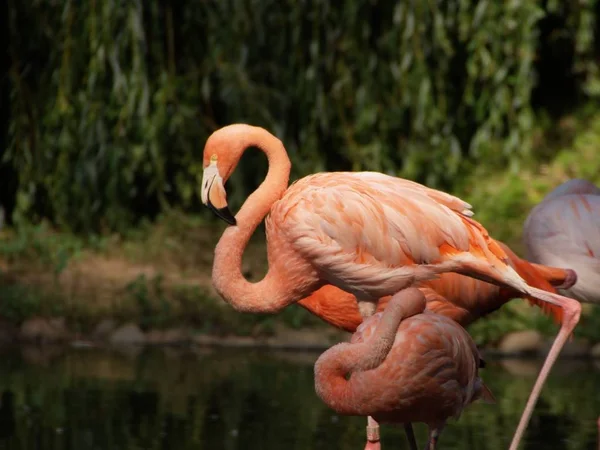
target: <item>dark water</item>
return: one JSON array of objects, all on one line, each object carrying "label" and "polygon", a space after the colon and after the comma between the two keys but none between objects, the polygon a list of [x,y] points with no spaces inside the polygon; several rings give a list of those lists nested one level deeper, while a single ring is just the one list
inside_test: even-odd
[{"label": "dark water", "polygon": [[[23,450],[71,449],[76,450],[160,449],[187,450],[246,450],[364,449],[365,418],[339,417],[323,405],[314,393],[312,367],[317,354],[246,351],[157,349],[151,350],[45,349],[24,347],[2,351],[0,358],[0,448]],[[527,434],[526,449],[598,449],[596,419],[600,414],[600,367],[590,362],[562,361],[547,384]],[[440,449],[498,450],[507,448],[539,366],[537,361],[489,361],[482,375],[497,397],[498,405],[476,403],[456,422],[449,423],[440,440]],[[383,426],[383,449],[407,449],[402,430],[391,426]],[[423,443],[425,428],[417,425],[417,438]]]}]

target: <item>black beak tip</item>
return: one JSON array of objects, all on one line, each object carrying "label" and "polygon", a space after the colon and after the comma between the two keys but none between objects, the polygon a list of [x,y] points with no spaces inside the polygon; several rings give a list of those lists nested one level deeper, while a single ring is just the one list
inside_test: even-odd
[{"label": "black beak tip", "polygon": [[209,201],[207,204],[208,208],[218,217],[230,225],[235,226],[237,225],[237,221],[231,212],[228,207],[221,208],[217,208]]},{"label": "black beak tip", "polygon": [[227,223],[232,226],[236,226],[237,224],[236,218],[235,218],[227,207],[221,209],[219,209],[217,215]]}]

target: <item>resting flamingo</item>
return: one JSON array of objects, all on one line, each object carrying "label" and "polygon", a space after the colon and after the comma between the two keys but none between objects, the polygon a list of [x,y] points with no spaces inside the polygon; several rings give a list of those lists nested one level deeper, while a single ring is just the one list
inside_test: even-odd
[{"label": "resting flamingo", "polygon": [[[442,273],[438,279],[425,281],[417,286],[425,296],[428,310],[448,317],[464,326],[495,311],[511,299],[519,296],[518,292],[455,273]],[[332,285],[326,285],[311,295],[299,301],[298,304],[331,325],[349,332],[355,332],[363,319],[359,312],[355,296]],[[561,269],[532,264],[519,258],[505,244],[498,242],[506,252],[511,266],[531,285],[552,292],[556,292],[555,287],[569,288],[576,280],[576,273],[569,269]],[[546,312],[553,315],[556,321],[561,322],[562,309],[541,302],[537,304]],[[383,311],[392,296],[379,298],[377,311]],[[379,437],[376,425],[372,422],[369,429],[374,445]],[[535,299],[529,297],[530,301],[535,303]]]},{"label": "resting flamingo", "polygon": [[542,202],[532,209],[524,225],[523,239],[526,247],[528,258],[541,264],[548,264],[574,269],[578,276],[577,282],[565,291],[569,296],[588,303],[600,303],[600,189],[590,182],[582,179],[572,179],[562,184],[546,196]]},{"label": "resting flamingo", "polygon": [[[428,310],[448,317],[464,326],[495,311],[510,300],[520,296],[518,292],[455,273],[442,273],[438,279],[421,282],[418,287],[425,296]],[[363,320],[359,312],[355,296],[332,285],[326,285],[311,295],[299,301],[298,304],[331,325],[349,332],[355,332]],[[511,266],[530,284],[550,292],[556,292],[556,287],[568,288],[574,284],[577,278],[575,272],[570,269],[562,269],[533,264],[518,257],[505,244],[498,242],[506,252]],[[546,314],[552,314],[557,322],[561,322],[562,310],[541,302],[536,302],[534,298],[529,298],[530,302],[539,304]],[[386,308],[391,296],[380,298],[376,310],[380,312]],[[371,435],[374,440],[379,438],[378,428],[371,423]]]},{"label": "resting flamingo", "polygon": [[[428,310],[451,318],[465,327],[478,319],[495,311],[513,298],[518,298],[521,294],[510,288],[504,288],[466,276],[450,272],[441,274],[438,279],[421,282],[416,286],[422,291],[426,298]],[[297,303],[332,326],[354,333],[363,319],[358,309],[356,297],[332,285],[326,285]],[[498,242],[507,254],[510,264],[528,284],[550,292],[556,292],[556,288],[570,288],[577,279],[575,272],[570,269],[562,269],[533,264],[518,257],[505,244]],[[562,319],[562,310],[546,303],[536,301],[536,299],[529,297],[529,301],[542,307],[545,313],[553,315],[555,320],[560,323]],[[383,311],[392,296],[387,296],[379,299],[376,311]]]},{"label": "resting flamingo", "polygon": [[[458,418],[464,409],[475,400],[481,397],[494,404],[494,398],[478,375],[480,357],[477,348],[468,333],[456,322],[444,316],[425,310],[425,298],[422,292],[415,288],[408,288],[394,295],[385,310],[370,317],[358,328],[350,343],[337,344],[322,354],[315,363],[315,388],[318,396],[331,408],[340,414],[349,415],[370,415],[380,422],[404,424],[411,449],[417,450],[411,422],[425,422],[429,428],[429,437],[426,449],[434,450],[441,431],[449,417]],[[379,442],[368,443],[366,448],[373,450],[380,449]]]},{"label": "resting flamingo", "polygon": [[[547,195],[540,204],[533,208],[525,222],[523,237],[529,259],[544,264],[552,264],[571,267],[580,275],[573,286],[564,290],[568,295],[583,302],[600,304],[600,188],[589,181],[581,179],[572,179],[560,185]],[[600,417],[598,422],[600,434]]]},{"label": "resting flamingo", "polygon": [[[581,306],[577,301],[528,285],[507,262],[507,255],[480,224],[473,219],[470,205],[458,198],[413,182],[374,172],[344,172],[320,173],[302,178],[288,188],[290,162],[282,142],[263,128],[236,123],[214,131],[204,146],[201,201],[232,226],[225,230],[215,249],[212,278],[213,285],[222,298],[239,311],[273,313],[305,297],[326,284],[332,284],[356,296],[361,314],[365,318],[374,313],[378,298],[394,294],[415,283],[435,278],[443,272],[456,272],[506,287],[564,309],[562,325],[533,388],[511,445],[511,450],[516,449],[550,370],[564,344],[579,320]],[[266,154],[270,166],[265,181],[247,198],[235,217],[229,212],[224,185],[245,151],[252,146],[257,147]],[[241,273],[242,254],[252,234],[266,216],[268,272],[258,283],[249,283]]]}]

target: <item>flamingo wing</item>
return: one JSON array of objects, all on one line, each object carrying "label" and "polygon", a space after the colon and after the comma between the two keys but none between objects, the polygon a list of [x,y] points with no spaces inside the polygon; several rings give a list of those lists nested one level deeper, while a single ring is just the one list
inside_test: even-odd
[{"label": "flamingo wing", "polygon": [[324,278],[361,298],[365,299],[387,295],[394,287],[436,277],[436,272],[425,266],[438,264],[460,253],[473,252],[493,261],[506,260],[506,254],[488,235],[485,229],[469,217],[472,213],[469,205],[458,198],[409,181],[373,172],[350,173],[338,172],[317,174],[301,179],[290,187],[282,199],[274,205],[267,221],[267,231],[273,220],[295,249],[318,269]]}]

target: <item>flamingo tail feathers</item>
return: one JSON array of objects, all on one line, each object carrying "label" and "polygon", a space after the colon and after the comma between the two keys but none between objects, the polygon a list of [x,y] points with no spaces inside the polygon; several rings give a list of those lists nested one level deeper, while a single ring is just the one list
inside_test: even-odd
[{"label": "flamingo tail feathers", "polygon": [[577,276],[574,270],[551,267],[534,263],[530,263],[540,275],[556,288],[561,289],[567,289],[573,286],[577,280]]}]

